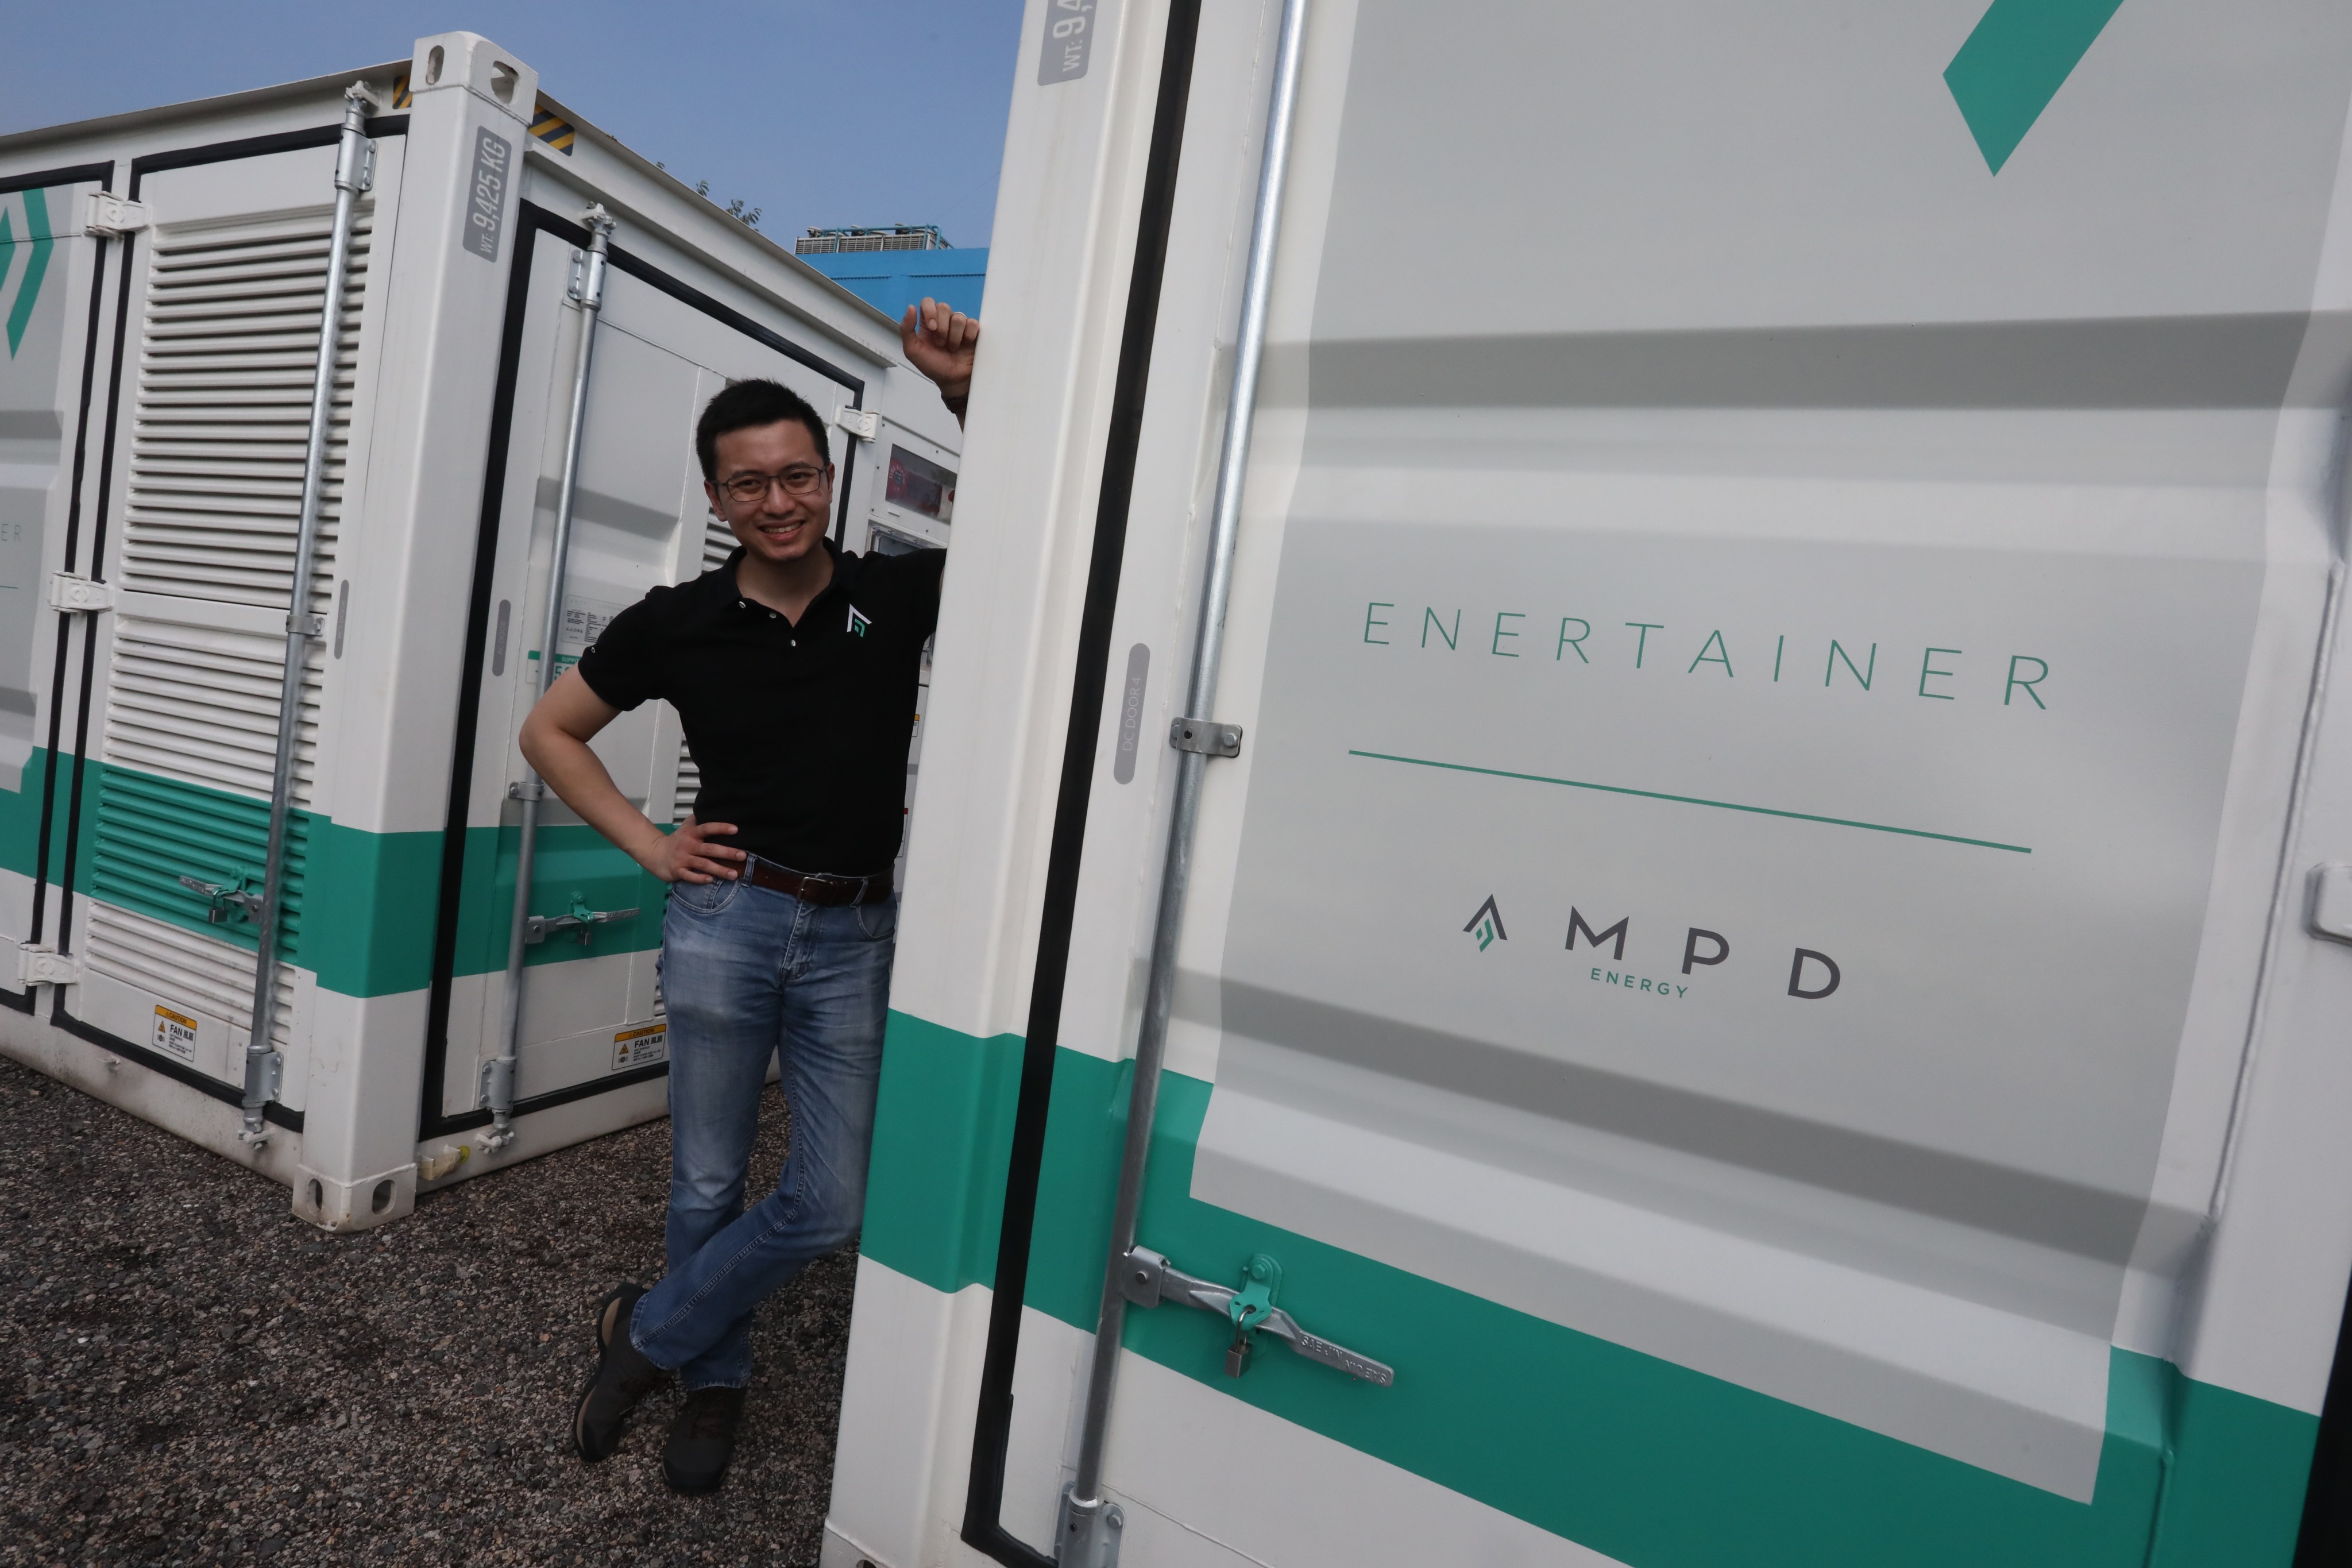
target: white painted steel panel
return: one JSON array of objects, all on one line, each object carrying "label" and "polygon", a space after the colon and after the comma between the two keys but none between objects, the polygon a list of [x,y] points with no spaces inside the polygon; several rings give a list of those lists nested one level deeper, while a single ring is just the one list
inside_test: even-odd
[{"label": "white painted steel panel", "polygon": [[[1249,740],[1209,772],[1168,1061],[1212,1085],[1189,1197],[1552,1325],[1875,1435],[2068,1510],[2115,1502],[2099,1466],[2144,1440],[2109,1370],[2158,1357],[2200,1381],[2189,1401],[2254,1394],[2282,1432],[2320,1409],[2352,1247],[2352,1177],[2337,1156],[2340,948],[2313,943],[2293,909],[2309,865],[2345,858],[2340,749],[2317,685],[2341,574],[2352,24],[2296,0],[2225,16],[2156,0],[2116,9],[2011,157],[1941,73],[1988,19],[1983,4],[1762,12],[1685,3],[1624,13],[1328,0],[1316,4],[1218,711]],[[1108,111],[1087,81],[1017,88],[991,302],[1023,335],[977,399],[962,501],[1001,620],[950,597],[941,638],[982,658],[942,675],[926,753],[958,774],[915,854],[896,1005],[981,1042],[1023,1030],[1076,613],[1062,563],[1096,502],[1114,299],[1152,82],[1124,44],[1167,21],[1125,6]],[[1109,658],[1150,652],[1141,733],[1157,736],[1184,669],[1271,10],[1206,6]],[[1117,1061],[1133,1039],[1160,844],[1161,750],[1118,782],[1112,719],[1099,726],[1058,1046]],[[1241,1461],[1255,1404],[1129,1357],[1113,1431],[1182,1432],[1215,1479],[1165,1511],[1188,1536],[1247,1545],[1244,1521],[1311,1495]],[[1056,1426],[1034,1410],[1075,1329],[1024,1313],[1003,1520],[1034,1533]],[[961,1509],[961,1475],[893,1487],[862,1475],[860,1502],[922,1510],[933,1542]],[[1171,1458],[1113,1444],[1112,1492],[1144,1498]],[[2221,1483],[2210,1459],[2180,1460],[2169,1507]],[[969,1438],[905,1409],[945,1466]]]}]

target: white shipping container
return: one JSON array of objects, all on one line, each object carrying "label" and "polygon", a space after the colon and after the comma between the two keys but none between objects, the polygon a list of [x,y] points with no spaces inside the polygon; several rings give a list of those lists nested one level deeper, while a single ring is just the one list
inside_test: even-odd
[{"label": "white shipping container", "polygon": [[[298,524],[334,227],[349,74],[0,139],[0,931],[8,945],[0,1049],[289,1184],[297,1213],[340,1229],[406,1214],[420,1183],[455,1180],[661,1113],[667,1047],[655,977],[664,889],[551,800],[536,834],[530,914],[612,918],[543,929],[522,973],[511,1143],[492,1149],[484,1068],[501,1055],[509,931],[527,772],[513,743],[547,655],[562,668],[624,605],[722,561],[733,542],[705,506],[691,435],[701,405],[730,378],[775,377],[835,420],[842,542],[851,550],[944,547],[952,513],[888,477],[910,463],[953,484],[958,433],[931,385],[902,362],[895,324],[539,90],[535,71],[484,37],[458,32],[420,39],[414,58],[358,73],[373,178],[353,202],[313,572],[294,605]],[[304,662],[290,795],[274,1043],[281,1064],[257,1142],[239,1138],[289,608],[320,617]],[[698,779],[673,711],[657,703],[624,717],[594,742],[623,789],[660,822],[686,816]],[[541,647],[583,321],[592,208],[615,220],[595,329],[556,647]]]},{"label": "white shipping container", "polygon": [[[908,877],[825,1560],[829,1568],[981,1563],[1753,1565],[2286,1565],[2321,1449],[2305,1563],[2337,1560],[2347,1401],[2327,1409],[2352,1249],[2352,647],[2340,637],[2352,330],[2352,11],[2332,4],[1485,5],[1309,0],[1262,362],[1213,709],[1187,712],[1278,48],[1284,0],[1032,0],[1014,87],[967,465]],[[1097,1477],[1086,1411],[1108,1258],[1178,783],[1202,775],[1137,1237],[1221,1310],[1193,1311],[1139,1254]],[[1293,1353],[1221,1309],[1253,1281],[1306,1332],[1393,1370]],[[1240,726],[1239,753],[1206,760],[1161,741],[1179,719]]]}]

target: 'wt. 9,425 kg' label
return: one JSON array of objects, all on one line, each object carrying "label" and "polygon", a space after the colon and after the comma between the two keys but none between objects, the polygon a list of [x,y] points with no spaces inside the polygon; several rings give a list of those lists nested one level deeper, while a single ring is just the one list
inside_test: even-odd
[{"label": "'wt. 9,425 kg' label", "polygon": [[1087,72],[1099,17],[1097,0],[1050,0],[1042,42],[1037,79],[1040,85],[1050,85],[1082,79]]},{"label": "'wt. 9,425 kg' label", "polygon": [[461,247],[494,263],[498,258],[505,201],[510,178],[513,149],[510,142],[487,128],[478,128],[466,214],[461,227]]}]

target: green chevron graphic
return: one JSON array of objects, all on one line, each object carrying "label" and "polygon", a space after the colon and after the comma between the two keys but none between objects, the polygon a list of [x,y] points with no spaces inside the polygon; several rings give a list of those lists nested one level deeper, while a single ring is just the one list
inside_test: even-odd
[{"label": "green chevron graphic", "polygon": [[1995,0],[1945,70],[1944,78],[1992,174],[1998,174],[2066,80],[2121,4],[2121,0]]},{"label": "green chevron graphic", "polygon": [[[23,192],[28,256],[14,304],[6,315],[6,338],[10,357],[14,359],[34,311],[54,244],[48,219],[45,191],[36,188]],[[12,212],[0,207],[0,298],[4,298],[16,255],[18,242],[13,231]]]}]

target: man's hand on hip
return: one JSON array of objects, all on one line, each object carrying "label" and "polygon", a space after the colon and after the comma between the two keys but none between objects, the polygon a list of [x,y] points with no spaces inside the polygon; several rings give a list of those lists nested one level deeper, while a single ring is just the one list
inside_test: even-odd
[{"label": "man's hand on hip", "polygon": [[741,849],[709,842],[714,837],[732,837],[737,831],[735,825],[723,823],[701,824],[690,816],[672,833],[663,836],[638,858],[646,869],[667,882],[705,883],[736,879],[748,855]]}]

